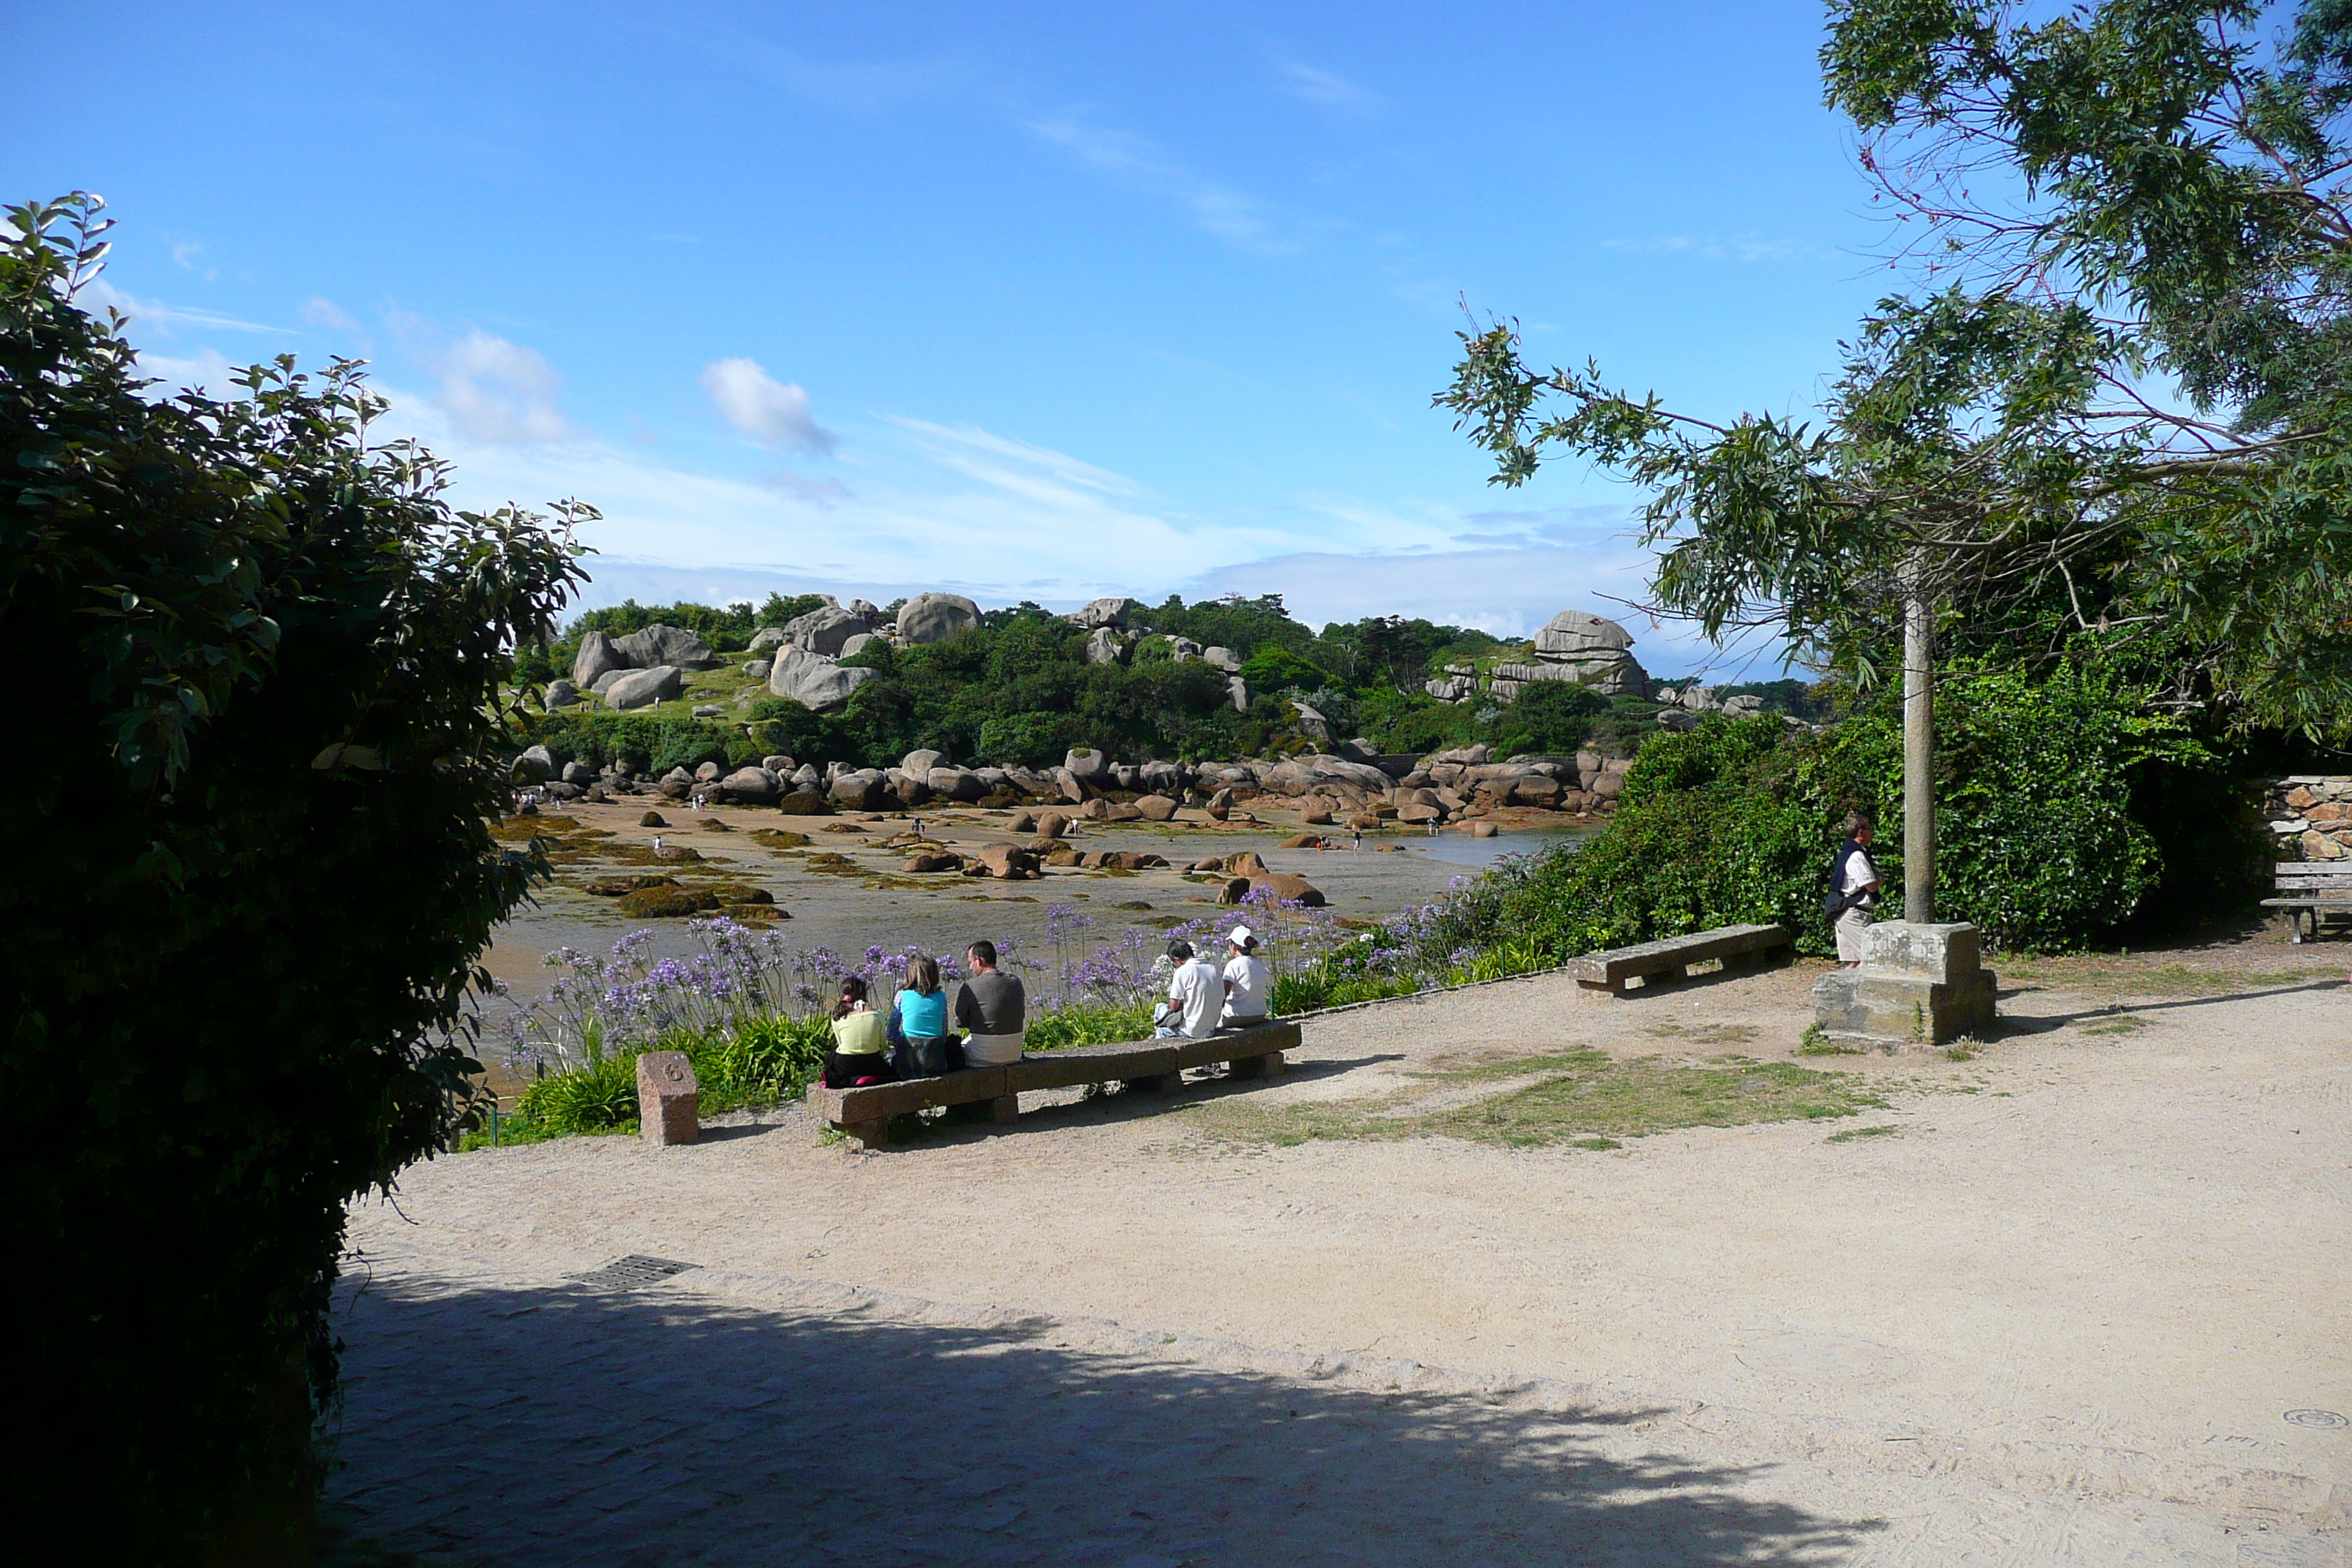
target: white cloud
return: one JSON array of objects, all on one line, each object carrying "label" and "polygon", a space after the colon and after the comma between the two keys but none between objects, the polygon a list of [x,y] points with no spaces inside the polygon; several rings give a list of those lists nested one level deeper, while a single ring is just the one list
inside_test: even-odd
[{"label": "white cloud", "polygon": [[1171,197],[1188,209],[1202,228],[1235,247],[1259,255],[1279,257],[1294,255],[1305,249],[1305,224],[1262,201],[1198,175],[1160,156],[1148,142],[1123,132],[1090,125],[1070,117],[1031,123],[1031,131],[1070,152],[1088,164],[1152,193]]},{"label": "white cloud", "polygon": [[543,356],[535,351],[476,329],[437,358],[441,383],[437,400],[457,430],[474,440],[495,444],[526,444],[557,441],[569,433],[555,403],[561,380]]},{"label": "white cloud", "polygon": [[163,337],[176,336],[181,329],[237,331],[276,335],[291,335],[289,329],[248,321],[196,307],[173,306],[156,300],[141,299],[118,289],[102,277],[85,282],[78,297],[87,306],[119,310],[134,323]]},{"label": "white cloud", "polygon": [[1358,112],[1369,110],[1378,102],[1374,95],[1361,86],[1336,73],[1295,62],[1283,62],[1280,67],[1285,90],[1291,96],[1322,108]]},{"label": "white cloud", "polygon": [[299,310],[300,317],[307,324],[337,329],[357,334],[362,331],[358,321],[336,303],[322,297],[314,296],[305,300]]},{"label": "white cloud", "polygon": [[780,383],[753,360],[737,357],[715,362],[703,369],[700,382],[723,417],[738,430],[784,450],[810,456],[830,456],[837,447],[837,437],[815,423],[810,412],[810,395],[799,384]]}]

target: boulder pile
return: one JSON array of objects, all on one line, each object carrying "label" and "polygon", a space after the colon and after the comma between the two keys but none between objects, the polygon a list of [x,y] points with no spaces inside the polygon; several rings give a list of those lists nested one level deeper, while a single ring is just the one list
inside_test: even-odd
[{"label": "boulder pile", "polygon": [[[1589,686],[1604,696],[1649,697],[1649,677],[1630,652],[1633,638],[1620,623],[1581,611],[1563,609],[1538,632],[1532,641],[1533,661],[1496,664],[1483,685],[1483,689],[1506,700],[1516,698],[1528,683],[1538,680],[1570,680]],[[1447,702],[1465,702],[1482,689],[1475,667],[1454,664],[1424,684],[1429,694]]]}]

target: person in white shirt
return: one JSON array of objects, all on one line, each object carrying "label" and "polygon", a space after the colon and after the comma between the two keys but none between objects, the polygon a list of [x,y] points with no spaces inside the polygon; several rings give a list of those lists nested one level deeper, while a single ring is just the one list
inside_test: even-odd
[{"label": "person in white shirt", "polygon": [[1268,1012],[1269,972],[1263,959],[1257,956],[1260,940],[1245,926],[1236,926],[1226,939],[1230,956],[1223,973],[1224,998],[1222,1026],[1230,1028],[1247,1028],[1265,1023]]},{"label": "person in white shirt", "polygon": [[1196,953],[1189,942],[1178,939],[1168,943],[1167,956],[1174,965],[1165,1001],[1155,1020],[1155,1038],[1206,1038],[1216,1030],[1224,1002],[1224,982],[1213,963]]},{"label": "person in white shirt", "polygon": [[1832,886],[1843,906],[1833,921],[1839,962],[1851,969],[1861,963],[1864,931],[1872,922],[1871,911],[1875,906],[1883,879],[1867,850],[1874,837],[1874,826],[1868,818],[1857,813],[1850,815],[1843,825],[1847,837],[1832,872]]}]

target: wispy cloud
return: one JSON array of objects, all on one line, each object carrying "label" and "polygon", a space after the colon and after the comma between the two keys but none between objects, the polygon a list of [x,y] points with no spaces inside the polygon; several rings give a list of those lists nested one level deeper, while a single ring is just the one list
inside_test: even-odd
[{"label": "wispy cloud", "polygon": [[1030,122],[1030,129],[1043,139],[1071,153],[1087,164],[1147,192],[1177,201],[1203,230],[1234,247],[1263,256],[1287,257],[1305,250],[1309,225],[1264,201],[1190,171],[1159,153],[1150,142],[1129,133],[1067,116]]},{"label": "wispy cloud", "polygon": [[1622,254],[1655,257],[1680,256],[1706,260],[1730,260],[1748,263],[1808,260],[1827,258],[1834,253],[1805,242],[1769,240],[1752,235],[1731,237],[1671,235],[1603,239],[1601,248]]},{"label": "wispy cloud", "polygon": [[830,60],[811,58],[746,34],[730,32],[709,42],[730,63],[744,68],[802,99],[833,108],[863,114],[877,113],[908,102],[940,96],[966,73],[955,62],[940,59]]},{"label": "wispy cloud", "polygon": [[293,336],[290,329],[249,321],[202,308],[172,305],[159,300],[141,299],[118,289],[102,277],[84,284],[79,296],[85,303],[102,309],[113,307],[142,327],[164,337],[175,336],[180,331],[217,331]]},{"label": "wispy cloud", "polygon": [[1283,89],[1292,97],[1325,109],[1360,114],[1377,107],[1378,98],[1367,89],[1339,74],[1297,62],[1284,61],[1277,66]]},{"label": "wispy cloud", "polygon": [[837,438],[813,420],[810,396],[801,385],[779,382],[752,359],[738,357],[710,363],[701,373],[700,382],[723,418],[736,429],[782,450],[810,456],[829,456],[837,448]]}]

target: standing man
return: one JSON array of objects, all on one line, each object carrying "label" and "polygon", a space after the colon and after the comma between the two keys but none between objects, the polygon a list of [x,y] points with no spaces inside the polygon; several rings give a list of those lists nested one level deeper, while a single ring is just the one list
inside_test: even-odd
[{"label": "standing man", "polygon": [[1846,837],[1829,876],[1829,891],[1824,909],[1833,922],[1839,961],[1844,968],[1857,967],[1862,960],[1863,933],[1868,928],[1883,881],[1867,849],[1875,835],[1869,817],[1854,812],[1842,824]]},{"label": "standing man", "polygon": [[1025,1004],[1024,984],[1017,976],[1001,973],[996,968],[997,953],[992,942],[983,940],[973,942],[966,952],[971,976],[957,995],[953,1016],[956,1026],[968,1033],[963,1050],[966,1067],[1006,1066],[1021,1060]]}]

